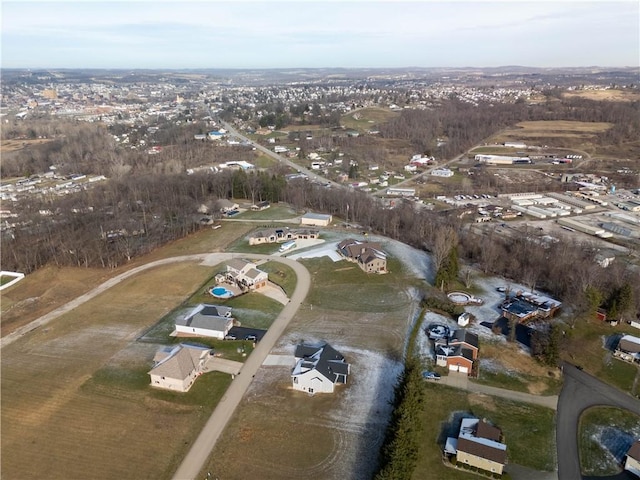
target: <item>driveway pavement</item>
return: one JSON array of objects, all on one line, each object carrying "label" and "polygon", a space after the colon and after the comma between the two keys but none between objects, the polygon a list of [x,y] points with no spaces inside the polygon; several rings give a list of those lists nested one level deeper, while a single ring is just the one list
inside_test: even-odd
[{"label": "driveway pavement", "polygon": [[[628,410],[640,416],[640,404],[639,400],[604,383],[585,372],[565,362],[563,366],[564,379],[563,388],[559,398],[556,425],[556,436],[558,464],[558,477],[563,480],[581,480],[585,478],[581,474],[579,458],[578,441],[579,420],[580,416],[585,409],[595,406],[611,406]],[[619,475],[610,477],[599,477],[603,479],[621,478]]]}]

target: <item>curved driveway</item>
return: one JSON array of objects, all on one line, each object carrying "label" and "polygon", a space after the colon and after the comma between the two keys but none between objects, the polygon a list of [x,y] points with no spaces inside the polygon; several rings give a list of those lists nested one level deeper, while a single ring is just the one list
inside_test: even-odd
[{"label": "curved driveway", "polygon": [[281,262],[292,268],[297,276],[296,288],[290,300],[251,354],[219,403],[173,477],[181,480],[195,478],[203,467],[215,444],[250,384],[254,375],[306,297],[311,283],[311,278],[307,269],[294,260],[267,255],[235,253],[213,253],[181,256],[158,260],[130,270],[108,280],[92,290],[9,334],[0,340],[0,348],[12,343],[33,330],[50,322],[97,296],[126,279],[146,270],[168,264],[187,261],[200,261],[204,264],[213,266],[233,258],[263,259]]},{"label": "curved driveway", "polygon": [[564,383],[558,402],[556,435],[558,462],[558,478],[562,480],[582,480],[579,457],[578,444],[578,438],[579,418],[585,409],[595,406],[612,406],[628,410],[640,416],[640,401],[610,386],[569,364],[563,363]]}]

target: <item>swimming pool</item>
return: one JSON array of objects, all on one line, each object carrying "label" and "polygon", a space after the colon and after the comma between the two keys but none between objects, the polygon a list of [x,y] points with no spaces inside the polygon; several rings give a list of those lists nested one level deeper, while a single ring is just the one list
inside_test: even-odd
[{"label": "swimming pool", "polygon": [[210,292],[212,295],[218,298],[229,298],[234,296],[233,292],[224,287],[219,286],[211,289]]}]

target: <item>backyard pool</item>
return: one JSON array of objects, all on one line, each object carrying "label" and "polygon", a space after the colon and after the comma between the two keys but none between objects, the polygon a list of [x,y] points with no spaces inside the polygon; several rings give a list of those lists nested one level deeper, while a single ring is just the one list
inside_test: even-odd
[{"label": "backyard pool", "polygon": [[233,292],[224,287],[219,286],[211,289],[210,292],[214,297],[221,298],[229,298],[234,296]]}]

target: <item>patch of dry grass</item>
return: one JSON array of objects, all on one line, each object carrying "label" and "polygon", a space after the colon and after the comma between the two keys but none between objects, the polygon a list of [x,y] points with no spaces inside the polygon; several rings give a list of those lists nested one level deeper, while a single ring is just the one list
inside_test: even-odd
[{"label": "patch of dry grass", "polygon": [[563,94],[564,97],[569,98],[579,97],[597,101],[636,101],[640,100],[640,94],[637,90],[631,91],[607,89],[608,90],[586,90],[567,92]]},{"label": "patch of dry grass", "polygon": [[24,149],[53,141],[53,139],[13,139],[9,140],[4,140],[0,141],[0,152],[6,153]]}]

